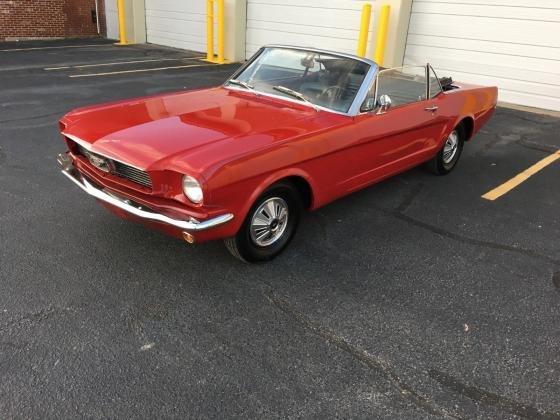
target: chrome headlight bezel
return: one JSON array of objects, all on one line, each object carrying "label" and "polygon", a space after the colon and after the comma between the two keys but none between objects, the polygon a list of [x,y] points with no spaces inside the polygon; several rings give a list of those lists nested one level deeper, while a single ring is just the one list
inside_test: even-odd
[{"label": "chrome headlight bezel", "polygon": [[190,175],[183,175],[182,180],[182,187],[183,193],[187,198],[190,201],[195,204],[202,204],[204,196],[202,186],[200,182],[194,177]]}]

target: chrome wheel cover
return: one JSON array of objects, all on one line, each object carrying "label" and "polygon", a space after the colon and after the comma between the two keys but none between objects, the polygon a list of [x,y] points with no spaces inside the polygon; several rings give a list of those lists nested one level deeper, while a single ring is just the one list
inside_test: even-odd
[{"label": "chrome wheel cover", "polygon": [[250,233],[252,241],[257,245],[263,247],[270,246],[281,238],[286,229],[289,215],[288,206],[285,200],[279,197],[273,197],[264,201],[255,211],[252,216],[250,226]]},{"label": "chrome wheel cover", "polygon": [[450,134],[446,140],[443,151],[443,155],[442,159],[444,164],[448,164],[452,162],[457,153],[459,144],[459,137],[457,131],[453,130]]}]

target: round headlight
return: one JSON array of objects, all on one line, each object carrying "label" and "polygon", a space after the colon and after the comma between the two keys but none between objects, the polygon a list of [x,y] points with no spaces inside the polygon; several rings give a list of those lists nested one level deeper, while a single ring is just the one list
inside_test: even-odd
[{"label": "round headlight", "polygon": [[192,202],[198,204],[202,202],[203,198],[203,192],[200,183],[193,177],[188,175],[184,175],[182,181],[182,185],[183,191],[187,198]]}]

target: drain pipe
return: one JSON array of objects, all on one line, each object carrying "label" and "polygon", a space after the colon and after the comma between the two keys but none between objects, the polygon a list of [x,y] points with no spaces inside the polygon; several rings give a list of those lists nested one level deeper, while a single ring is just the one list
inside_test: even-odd
[{"label": "drain pipe", "polygon": [[100,28],[99,15],[99,11],[98,0],[95,0],[95,4],[96,20],[97,33],[99,36],[100,32]]}]

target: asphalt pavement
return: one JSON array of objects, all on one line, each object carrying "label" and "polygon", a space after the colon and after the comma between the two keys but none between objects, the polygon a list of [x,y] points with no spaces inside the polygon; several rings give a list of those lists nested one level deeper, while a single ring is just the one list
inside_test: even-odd
[{"label": "asphalt pavement", "polygon": [[200,62],[196,53],[145,45],[121,47],[100,40],[0,43],[0,418],[335,418],[560,418],[560,159],[494,202],[480,196],[559,149],[560,118],[498,107],[494,118],[466,146],[456,171],[439,178],[419,167],[305,215],[295,240],[279,258],[267,264],[247,265],[232,258],[220,242],[193,246],[114,216],[63,178],[56,165],[56,154],[64,149],[56,121],[72,108],[116,99],[216,85],[235,70],[236,64],[220,66]]}]

